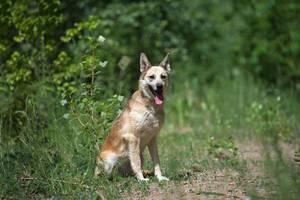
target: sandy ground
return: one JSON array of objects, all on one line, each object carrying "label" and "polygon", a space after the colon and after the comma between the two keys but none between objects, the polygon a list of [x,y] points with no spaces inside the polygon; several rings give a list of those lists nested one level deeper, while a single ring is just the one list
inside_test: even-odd
[{"label": "sandy ground", "polygon": [[[250,200],[251,198],[245,194],[254,194],[258,198],[264,199],[274,192],[267,189],[265,185],[266,182],[272,182],[264,168],[263,163],[265,148],[261,143],[253,139],[252,141],[242,142],[237,141],[236,143],[239,150],[239,155],[241,160],[245,161],[246,165],[245,170],[242,172],[237,170],[229,169],[204,171],[196,169],[197,167],[187,170],[185,176],[185,180],[179,181],[170,181],[161,185],[158,183],[151,183],[148,193],[144,194],[138,191],[134,191],[130,194],[124,194],[122,199],[130,199],[134,200],[138,199],[155,200],[163,200],[184,199],[188,200],[193,199],[216,200],[235,199]],[[283,157],[289,160],[293,160],[294,152],[296,147],[287,143],[281,143],[280,147],[283,153]]]}]

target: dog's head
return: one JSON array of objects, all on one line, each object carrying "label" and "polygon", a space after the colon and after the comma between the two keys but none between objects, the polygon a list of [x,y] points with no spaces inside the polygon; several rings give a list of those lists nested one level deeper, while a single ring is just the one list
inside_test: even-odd
[{"label": "dog's head", "polygon": [[164,95],[168,86],[170,69],[171,70],[169,61],[168,54],[166,56],[158,66],[152,66],[144,53],[141,53],[140,58],[140,70],[141,74],[139,82],[139,87],[146,96],[148,98],[154,101],[154,103],[158,105],[162,105],[164,101]]}]

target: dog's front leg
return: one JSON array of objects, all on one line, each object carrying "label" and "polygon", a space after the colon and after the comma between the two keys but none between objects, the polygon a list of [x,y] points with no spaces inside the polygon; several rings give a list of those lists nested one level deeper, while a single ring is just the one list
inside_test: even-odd
[{"label": "dog's front leg", "polygon": [[148,146],[151,157],[154,164],[154,169],[155,175],[159,181],[163,181],[164,180],[168,181],[169,179],[167,177],[163,176],[162,175],[160,167],[160,163],[158,153],[156,139],[156,137],[154,137],[151,141]]},{"label": "dog's front leg", "polygon": [[142,181],[146,181],[150,180],[148,178],[144,178],[142,171],[141,165],[140,148],[140,140],[137,138],[135,138],[129,141],[129,143],[128,148],[129,146],[129,158],[132,169],[134,173],[138,180]]}]

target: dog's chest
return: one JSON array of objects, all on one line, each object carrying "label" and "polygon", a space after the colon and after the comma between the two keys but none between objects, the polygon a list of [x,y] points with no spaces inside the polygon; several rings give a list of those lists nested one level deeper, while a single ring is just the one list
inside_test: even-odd
[{"label": "dog's chest", "polygon": [[163,113],[161,112],[159,112],[152,108],[147,108],[149,109],[145,110],[136,111],[134,116],[136,123],[136,127],[139,131],[142,136],[146,136],[147,134],[149,136],[153,134],[156,134],[157,132],[160,128],[163,122]]}]

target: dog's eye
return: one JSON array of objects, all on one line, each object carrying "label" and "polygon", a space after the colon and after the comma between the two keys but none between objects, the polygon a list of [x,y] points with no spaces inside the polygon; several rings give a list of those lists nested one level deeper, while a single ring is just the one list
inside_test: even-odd
[{"label": "dog's eye", "polygon": [[161,79],[166,79],[167,76],[162,74],[161,77]]},{"label": "dog's eye", "polygon": [[148,77],[152,80],[155,79],[155,75],[151,75]]}]

